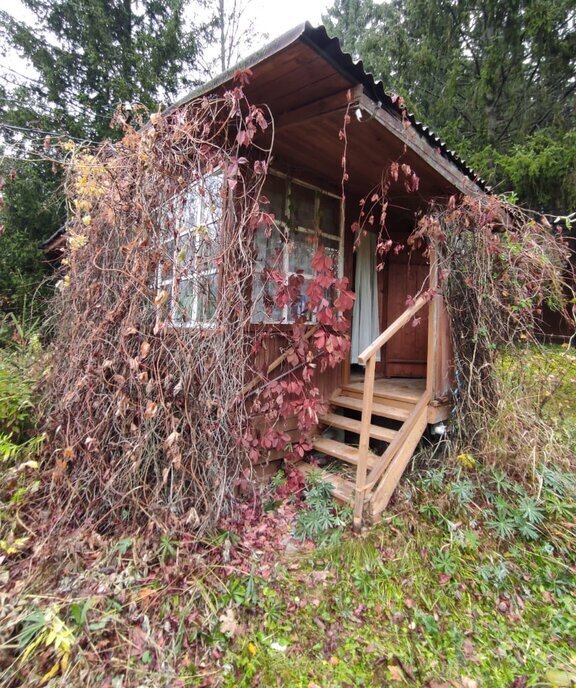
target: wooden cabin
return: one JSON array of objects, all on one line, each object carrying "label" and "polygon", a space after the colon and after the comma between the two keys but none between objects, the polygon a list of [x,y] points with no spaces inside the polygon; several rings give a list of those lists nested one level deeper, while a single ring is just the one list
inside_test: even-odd
[{"label": "wooden cabin", "polygon": [[[362,198],[381,183],[383,173],[394,162],[407,165],[418,175],[418,188],[409,190],[395,184],[388,195],[387,232],[397,245],[404,245],[430,203],[445,203],[456,194],[486,194],[486,185],[446,145],[402,107],[400,100],[387,94],[384,87],[341,49],[338,39],[330,38],[322,26],[315,28],[307,23],[283,35],[239,66],[252,72],[249,81],[243,88],[250,104],[265,105],[274,120],[272,160],[263,190],[291,248],[281,251],[284,272],[311,275],[311,256],[319,241],[335,261],[339,277],[346,276],[356,296],[351,318],[351,351],[345,363],[318,373],[316,382],[328,408],[315,429],[312,456],[343,464],[341,472],[323,471],[337,499],[353,505],[355,527],[382,514],[400,478],[429,425],[442,423],[449,415],[452,382],[450,326],[440,292],[428,299],[421,292],[437,286],[437,266],[433,255],[419,250],[390,252],[379,267],[375,252],[375,234],[367,230],[359,244],[350,228],[357,219]],[[286,371],[290,345],[287,334],[295,317],[288,307],[265,310],[255,287],[253,291],[253,333],[266,333],[266,346],[261,348],[254,366],[272,376]],[[189,288],[183,298],[185,317],[178,316],[180,326],[209,320],[217,298],[218,280],[215,269],[204,274],[210,289],[202,295]],[[171,106],[165,114],[200,96],[222,93],[233,85],[236,67]],[[279,251],[273,239],[256,233],[256,265],[264,264],[268,251]],[[65,242],[64,229],[46,241],[45,250],[59,258]],[[343,198],[343,142],[340,134],[346,113],[351,115],[346,127],[346,178]],[[295,418],[284,418],[280,429],[296,434]],[[265,460],[276,465],[282,455],[271,451]],[[319,469],[305,461],[298,465],[304,473]],[[170,284],[170,275],[158,285]],[[246,396],[255,386],[249,383]]]},{"label": "wooden cabin", "polygon": [[[440,293],[430,300],[420,296],[408,307],[406,299],[437,283],[436,263],[415,250],[389,254],[382,270],[376,270],[373,240],[368,236],[356,252],[351,225],[357,219],[360,199],[379,183],[383,171],[393,160],[408,164],[420,177],[417,193],[398,190],[389,199],[387,229],[396,242],[404,243],[415,227],[416,217],[433,201],[446,201],[455,194],[485,194],[485,184],[425,126],[406,113],[396,98],[341,49],[338,39],[330,38],[323,27],[314,28],[307,23],[279,38],[241,64],[253,72],[244,90],[250,103],[267,105],[275,121],[271,171],[264,189],[276,217],[290,228],[292,249],[285,259],[287,271],[303,270],[304,276],[310,271],[310,235],[319,234],[357,295],[352,318],[352,349],[346,363],[319,375],[320,392],[329,403],[329,411],[320,418],[313,451],[349,465],[343,473],[324,472],[337,498],[353,505],[355,527],[359,527],[363,518],[376,518],[386,507],[396,485],[428,426],[442,422],[450,414],[451,358],[449,325]],[[279,309],[269,317],[270,334],[260,362],[271,374],[282,365],[288,344],[281,330],[291,315]],[[232,85],[233,69],[177,103],[170,110],[196,97],[220,91]],[[346,198],[342,204],[342,142],[339,136],[346,110],[353,115],[347,127]],[[300,466],[305,473],[316,468],[304,462]],[[285,419],[284,428],[291,430],[291,419]],[[261,252],[268,250],[263,238]]]}]

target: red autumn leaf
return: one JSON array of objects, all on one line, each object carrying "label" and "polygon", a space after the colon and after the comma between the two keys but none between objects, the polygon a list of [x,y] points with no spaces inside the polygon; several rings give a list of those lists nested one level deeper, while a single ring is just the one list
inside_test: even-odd
[{"label": "red autumn leaf", "polygon": [[338,295],[334,302],[334,307],[341,311],[345,311],[350,310],[353,306],[355,298],[355,294],[351,291],[341,290]]},{"label": "red autumn leaf", "polygon": [[234,81],[238,82],[242,86],[247,85],[250,81],[253,75],[252,69],[247,68],[242,69],[235,70],[234,77]]},{"label": "red autumn leaf", "polygon": [[329,256],[326,255],[323,247],[319,247],[315,253],[312,259],[311,264],[312,268],[317,272],[328,272],[332,270],[333,264],[333,259]]}]

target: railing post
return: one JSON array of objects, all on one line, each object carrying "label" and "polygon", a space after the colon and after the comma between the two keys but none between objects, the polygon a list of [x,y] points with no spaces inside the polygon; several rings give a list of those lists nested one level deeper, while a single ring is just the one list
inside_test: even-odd
[{"label": "railing post", "polygon": [[[437,345],[438,339],[438,302],[439,296],[435,293],[429,304],[428,313],[427,356],[426,389],[432,399],[436,389],[437,357],[438,349]],[[430,265],[429,282],[430,288],[436,291],[438,287],[438,261],[436,251],[431,245],[429,250],[430,260]]]},{"label": "railing post", "polygon": [[362,523],[363,508],[365,496],[364,489],[366,482],[368,455],[369,450],[370,430],[373,402],[373,397],[375,378],[376,356],[374,353],[366,362],[364,382],[362,412],[359,445],[355,495],[353,517],[353,525],[356,532],[360,531]]}]

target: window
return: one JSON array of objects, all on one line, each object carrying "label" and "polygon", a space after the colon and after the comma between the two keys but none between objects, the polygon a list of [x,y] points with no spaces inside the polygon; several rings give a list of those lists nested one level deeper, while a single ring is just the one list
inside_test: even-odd
[{"label": "window", "polygon": [[170,236],[165,242],[165,260],[159,272],[158,283],[159,292],[166,295],[165,308],[174,323],[183,326],[199,323],[207,323],[212,319],[216,311],[218,288],[218,271],[216,258],[218,247],[218,233],[222,211],[221,176],[215,173],[206,177],[185,192],[172,199],[165,210],[165,216]]},{"label": "window", "polygon": [[[263,194],[270,201],[266,212],[273,213],[276,219],[276,226],[267,232],[264,228],[258,229],[255,240],[256,266],[252,295],[254,306],[252,321],[256,323],[290,323],[305,312],[307,283],[314,277],[311,263],[318,246],[322,245],[334,261],[334,268],[338,275],[342,276],[342,232],[341,201],[338,196],[271,172],[264,185]],[[274,303],[275,284],[266,277],[265,271],[277,270],[287,278],[294,274],[302,274],[304,281],[299,302],[279,309]]]}]

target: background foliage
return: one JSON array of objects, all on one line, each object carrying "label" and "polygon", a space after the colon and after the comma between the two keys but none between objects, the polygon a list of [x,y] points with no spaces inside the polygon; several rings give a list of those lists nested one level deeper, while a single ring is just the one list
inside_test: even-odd
[{"label": "background foliage", "polygon": [[[209,19],[198,25],[190,22],[189,4],[183,0],[160,2],[153,0],[106,1],[102,0],[24,0],[28,19],[18,21],[9,11],[0,11],[0,50],[8,57],[0,73],[0,130],[2,135],[0,172],[7,182],[2,192],[4,205],[0,215],[3,231],[0,241],[2,275],[0,279],[0,310],[21,311],[25,296],[30,298],[47,273],[38,247],[62,225],[66,218],[60,166],[39,162],[40,158],[52,157],[51,143],[70,139],[99,141],[105,138],[118,138],[118,133],[109,126],[118,105],[127,104],[123,115],[129,120],[139,103],[152,111],[170,102],[194,83],[193,70]],[[22,62],[10,60],[14,54],[22,58],[26,67],[12,68]]]},{"label": "background foliage", "polygon": [[[576,82],[576,3],[572,0],[559,0],[553,3],[542,0],[397,0],[380,4],[370,0],[337,0],[324,18],[328,31],[340,37],[344,47],[383,80],[386,89],[401,94],[411,109],[462,155],[469,158],[478,171],[501,191],[516,190],[524,204],[551,213],[566,213],[572,210],[574,197],[570,190],[570,172],[566,172],[565,161],[574,157],[574,117]],[[558,160],[556,171],[551,171],[536,184],[531,154]],[[554,142],[551,151],[543,152],[544,142]],[[499,156],[496,164],[492,165],[493,155]]]}]

